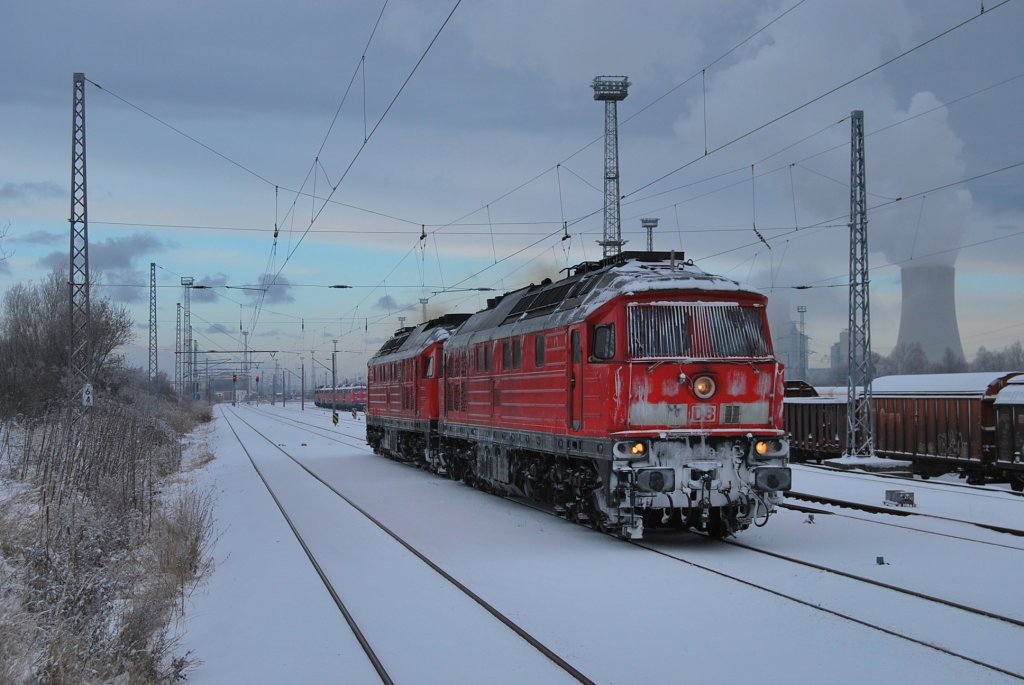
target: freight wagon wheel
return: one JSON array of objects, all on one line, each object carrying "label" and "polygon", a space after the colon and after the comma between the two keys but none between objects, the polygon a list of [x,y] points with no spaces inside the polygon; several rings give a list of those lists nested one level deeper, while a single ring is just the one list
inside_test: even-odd
[{"label": "freight wagon wheel", "polygon": [[1010,485],[1012,490],[1016,492],[1024,492],[1024,474],[1010,474]]}]

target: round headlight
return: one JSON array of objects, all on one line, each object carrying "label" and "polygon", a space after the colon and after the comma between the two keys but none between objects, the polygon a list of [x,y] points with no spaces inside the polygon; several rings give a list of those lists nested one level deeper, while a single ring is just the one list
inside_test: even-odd
[{"label": "round headlight", "polygon": [[768,441],[763,440],[759,440],[754,444],[755,451],[759,456],[763,456],[770,451],[770,445]]},{"label": "round headlight", "polygon": [[649,489],[656,491],[660,491],[664,490],[665,482],[665,476],[659,471],[654,471],[650,473],[649,480]]},{"label": "round headlight", "polygon": [[636,456],[643,455],[646,450],[646,445],[642,442],[636,442],[630,449],[631,454]]},{"label": "round headlight", "polygon": [[694,380],[693,385],[694,394],[701,399],[708,399],[715,393],[716,387],[714,380],[707,376],[700,376]]}]

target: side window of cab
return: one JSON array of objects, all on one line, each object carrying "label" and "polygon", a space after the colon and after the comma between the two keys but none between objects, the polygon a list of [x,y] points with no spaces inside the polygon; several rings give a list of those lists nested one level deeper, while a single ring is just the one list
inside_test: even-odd
[{"label": "side window of cab", "polygon": [[614,358],[615,354],[615,326],[613,323],[597,325],[594,330],[592,353],[592,359],[600,361]]}]

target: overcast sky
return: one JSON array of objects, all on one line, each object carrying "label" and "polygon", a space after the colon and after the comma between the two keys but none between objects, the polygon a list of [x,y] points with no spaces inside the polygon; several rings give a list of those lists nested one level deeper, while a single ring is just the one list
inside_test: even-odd
[{"label": "overcast sky", "polygon": [[[934,0],[595,1],[395,0],[388,2],[49,2],[6,0],[0,8],[0,219],[7,232],[1,243],[0,292],[68,262],[72,73],[85,72],[90,256],[97,295],[130,303],[138,326],[131,361],[147,363],[149,263],[157,263],[160,367],[173,376],[174,327],[181,275],[215,287],[192,293],[193,329],[201,350],[239,350],[246,329],[253,349],[281,351],[263,362],[298,367],[299,354],[325,361],[338,338],[340,376],[362,373],[366,358],[400,323],[420,321],[420,298],[429,298],[429,315],[480,308],[488,295],[467,288],[513,289],[601,255],[604,104],[593,101],[592,79],[605,73],[630,77],[629,97],[619,104],[622,229],[629,250],[645,247],[640,217],[658,217],[654,249],[683,251],[699,265],[769,292],[775,317],[797,319],[796,306],[805,304],[812,366],[822,366],[847,317],[850,111],[865,112],[873,349],[886,355],[896,343],[900,304],[900,265],[910,262],[956,264],[959,325],[968,358],[981,346],[999,349],[1023,337],[1024,171],[1024,77],[1024,1]],[[934,37],[932,41],[859,79],[864,74]],[[261,300],[253,287],[275,281]]]}]

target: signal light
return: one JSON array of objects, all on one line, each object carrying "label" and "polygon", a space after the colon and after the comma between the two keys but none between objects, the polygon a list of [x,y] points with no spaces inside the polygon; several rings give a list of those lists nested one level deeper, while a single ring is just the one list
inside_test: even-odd
[{"label": "signal light", "polygon": [[260,379],[261,378],[257,375],[255,378],[255,382],[258,383],[259,383]]},{"label": "signal light", "polygon": [[232,383],[237,382],[237,374],[232,374]]}]

